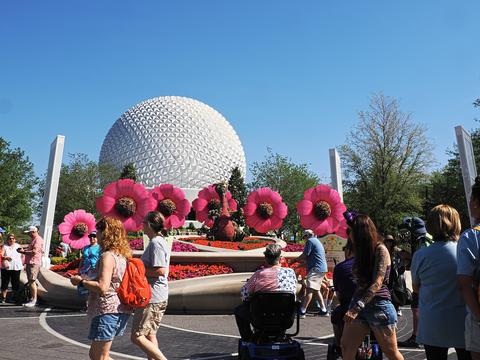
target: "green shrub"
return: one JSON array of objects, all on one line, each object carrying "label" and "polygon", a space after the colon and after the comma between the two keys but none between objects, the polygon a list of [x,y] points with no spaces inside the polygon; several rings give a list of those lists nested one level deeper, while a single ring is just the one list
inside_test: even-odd
[{"label": "green shrub", "polygon": [[69,261],[65,258],[57,256],[50,257],[51,265],[55,265],[62,264],[67,262]]}]

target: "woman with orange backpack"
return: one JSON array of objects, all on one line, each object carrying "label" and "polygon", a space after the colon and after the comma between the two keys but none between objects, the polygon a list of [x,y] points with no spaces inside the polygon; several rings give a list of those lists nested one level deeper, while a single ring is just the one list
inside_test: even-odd
[{"label": "woman with orange backpack", "polygon": [[96,225],[97,236],[102,252],[100,259],[97,265],[98,273],[97,279],[87,280],[78,275],[71,277],[71,282],[74,286],[83,285],[89,292],[87,315],[91,318],[89,337],[92,341],[89,354],[91,360],[101,360],[110,359],[109,353],[114,337],[123,335],[133,307],[123,303],[116,292],[122,281],[127,265],[127,260],[133,256],[129,245],[124,227],[121,221],[115,218],[102,218]]}]

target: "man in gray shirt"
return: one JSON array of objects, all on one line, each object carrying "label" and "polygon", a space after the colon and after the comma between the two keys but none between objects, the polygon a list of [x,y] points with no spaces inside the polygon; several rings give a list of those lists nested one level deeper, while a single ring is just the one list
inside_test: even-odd
[{"label": "man in gray shirt", "polygon": [[168,276],[170,257],[170,247],[162,236],[164,231],[163,227],[164,219],[163,215],[157,211],[153,211],[147,214],[144,223],[144,232],[150,238],[150,242],[143,254],[141,258],[145,266],[146,274],[147,279],[151,287],[151,298],[149,304],[144,308],[139,308],[135,309],[132,327],[132,333],[131,338],[133,343],[140,347],[147,355],[149,359],[167,360],[159,348],[156,334],[167,306],[168,298]]}]

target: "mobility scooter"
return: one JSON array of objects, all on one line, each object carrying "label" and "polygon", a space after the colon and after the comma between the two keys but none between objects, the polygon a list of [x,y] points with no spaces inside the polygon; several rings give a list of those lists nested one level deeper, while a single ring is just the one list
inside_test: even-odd
[{"label": "mobility scooter", "polygon": [[[239,340],[238,349],[238,360],[303,360],[305,359],[303,350],[298,342],[291,338],[299,333],[299,315],[298,308],[299,304],[295,300],[295,295],[288,292],[258,292],[253,295],[250,301],[250,311],[251,321],[253,328],[253,338],[249,341]],[[286,331],[293,326],[296,317],[297,325],[295,334],[287,334]]]}]

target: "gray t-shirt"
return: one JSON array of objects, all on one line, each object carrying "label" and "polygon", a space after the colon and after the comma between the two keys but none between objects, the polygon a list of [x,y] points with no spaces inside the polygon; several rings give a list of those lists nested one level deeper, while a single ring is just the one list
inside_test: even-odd
[{"label": "gray t-shirt", "polygon": [[170,249],[167,243],[163,237],[157,236],[150,241],[141,258],[146,268],[162,267],[166,268],[165,275],[157,277],[146,277],[152,289],[152,295],[150,303],[160,303],[168,300],[168,276],[170,257]]}]

